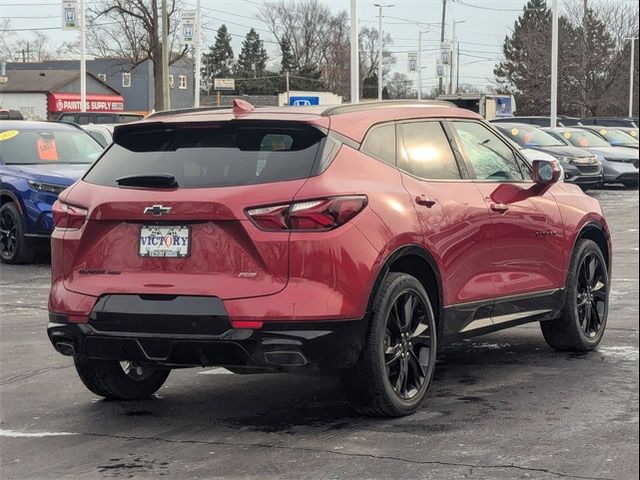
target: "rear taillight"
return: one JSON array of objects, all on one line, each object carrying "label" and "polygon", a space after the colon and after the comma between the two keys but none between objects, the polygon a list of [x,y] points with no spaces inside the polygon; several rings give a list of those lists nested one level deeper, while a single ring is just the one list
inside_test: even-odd
[{"label": "rear taillight", "polygon": [[56,228],[69,229],[79,229],[85,222],[87,215],[87,210],[79,207],[73,206],[63,203],[58,200],[53,204],[52,211],[53,220]]},{"label": "rear taillight", "polygon": [[363,210],[367,203],[367,197],[362,195],[344,196],[321,199],[317,199],[273,206],[261,207],[246,210],[247,215],[260,229],[270,231],[284,231],[288,230],[299,231],[325,231],[334,229],[346,223]]}]

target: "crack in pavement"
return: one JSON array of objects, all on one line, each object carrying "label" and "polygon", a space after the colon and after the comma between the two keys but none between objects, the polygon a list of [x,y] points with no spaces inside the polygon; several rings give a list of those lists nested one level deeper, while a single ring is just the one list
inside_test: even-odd
[{"label": "crack in pavement", "polygon": [[5,385],[28,379],[41,374],[49,372],[55,370],[63,369],[72,367],[74,364],[66,364],[64,365],[60,365],[47,367],[33,371],[4,378],[0,380],[0,385]]},{"label": "crack in pavement", "polygon": [[90,436],[123,440],[140,440],[155,441],[167,443],[213,445],[240,447],[249,447],[271,449],[277,449],[306,452],[332,454],[341,456],[367,458],[402,462],[421,465],[436,465],[475,469],[513,469],[521,471],[544,473],[562,478],[582,480],[616,480],[608,477],[595,477],[565,474],[544,468],[527,467],[511,464],[484,465],[460,462],[451,462],[432,460],[415,460],[393,456],[335,451],[309,447],[289,446],[280,444],[256,443],[250,443],[204,440],[177,440],[158,437],[144,437],[112,434],[90,433],[77,433],[82,436]]}]

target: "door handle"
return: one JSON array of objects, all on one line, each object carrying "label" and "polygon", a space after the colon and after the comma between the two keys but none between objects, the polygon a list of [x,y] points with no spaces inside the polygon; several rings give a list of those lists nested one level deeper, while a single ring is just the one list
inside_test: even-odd
[{"label": "door handle", "polygon": [[421,194],[415,198],[415,202],[420,205],[425,206],[429,208],[433,207],[437,202],[426,195],[425,194]]},{"label": "door handle", "polygon": [[509,207],[503,203],[491,203],[490,207],[492,211],[494,211],[500,213],[506,213],[509,209]]}]

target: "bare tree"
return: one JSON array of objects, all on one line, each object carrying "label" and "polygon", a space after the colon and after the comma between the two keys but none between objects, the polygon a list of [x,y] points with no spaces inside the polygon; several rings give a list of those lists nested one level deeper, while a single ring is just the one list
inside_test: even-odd
[{"label": "bare tree", "polygon": [[304,0],[296,2],[289,0],[277,0],[273,2],[266,3],[259,10],[257,17],[262,20],[278,42],[286,38],[290,44],[293,66],[299,71],[316,69],[320,66],[325,55],[325,49],[328,39],[328,31],[327,27],[331,22],[333,15],[328,7],[319,3],[318,0]]},{"label": "bare tree", "polygon": [[10,19],[6,18],[2,18],[4,19],[0,19],[0,51],[5,52],[4,55],[9,55],[9,44],[10,40],[14,33],[10,29]]},{"label": "bare tree", "polygon": [[[88,33],[88,49],[90,54],[97,57],[115,57],[122,58],[133,68],[147,59],[153,62],[155,97],[155,109],[165,109],[164,102],[162,75],[162,61],[161,18],[158,0],[104,0],[96,7],[90,8],[91,26]],[[178,29],[181,0],[168,0],[169,27],[168,32],[169,39],[170,65],[181,59],[188,53],[188,47],[178,45],[179,40]]]},{"label": "bare tree", "polygon": [[[377,77],[379,61],[379,33],[377,29],[368,27],[363,27],[360,31],[359,39],[360,45],[360,71],[362,79]],[[383,78],[391,71],[391,67],[395,64],[396,59],[391,52],[385,48],[393,43],[391,36],[387,32],[383,37]]]},{"label": "bare tree", "polygon": [[40,62],[52,59],[56,57],[48,36],[39,31],[35,31],[31,36],[18,38],[15,42],[6,42],[5,51],[13,53],[13,58],[18,61],[25,62]]}]

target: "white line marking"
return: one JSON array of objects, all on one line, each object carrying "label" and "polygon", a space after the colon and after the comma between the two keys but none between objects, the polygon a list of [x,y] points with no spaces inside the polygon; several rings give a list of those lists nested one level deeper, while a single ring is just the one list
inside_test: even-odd
[{"label": "white line marking", "polygon": [[19,432],[17,431],[0,429],[0,437],[25,438],[36,438],[56,436],[63,436],[76,435],[76,433],[62,432]]},{"label": "white line marking", "polygon": [[233,374],[233,372],[221,367],[217,367],[215,368],[198,372],[198,374],[210,375],[221,374]]}]

